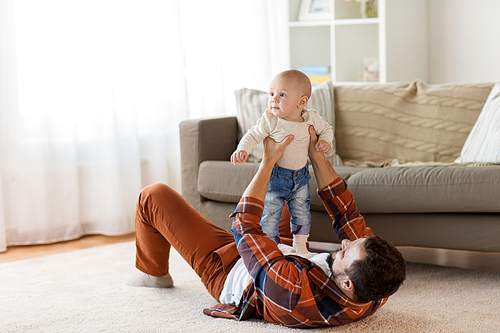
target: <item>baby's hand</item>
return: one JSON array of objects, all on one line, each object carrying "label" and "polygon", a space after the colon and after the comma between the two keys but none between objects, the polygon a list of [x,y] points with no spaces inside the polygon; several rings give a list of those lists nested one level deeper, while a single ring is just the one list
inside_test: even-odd
[{"label": "baby's hand", "polygon": [[316,149],[317,151],[321,151],[325,154],[327,155],[330,154],[331,150],[331,147],[327,142],[323,140],[319,140],[316,145]]},{"label": "baby's hand", "polygon": [[231,162],[234,166],[237,163],[241,164],[246,162],[248,157],[248,153],[246,151],[242,150],[236,150],[231,156]]}]

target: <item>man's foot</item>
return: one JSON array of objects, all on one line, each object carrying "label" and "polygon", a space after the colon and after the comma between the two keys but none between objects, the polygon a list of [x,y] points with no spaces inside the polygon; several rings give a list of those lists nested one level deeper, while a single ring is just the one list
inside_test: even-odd
[{"label": "man's foot", "polygon": [[168,288],[173,288],[173,281],[171,275],[169,274],[159,277],[152,276],[145,273],[135,268],[133,273],[127,278],[126,283],[127,285],[139,287],[145,287]]}]

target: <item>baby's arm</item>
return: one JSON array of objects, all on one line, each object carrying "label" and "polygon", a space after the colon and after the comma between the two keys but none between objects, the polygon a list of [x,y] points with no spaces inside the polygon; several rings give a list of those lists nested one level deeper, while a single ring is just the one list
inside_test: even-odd
[{"label": "baby's arm", "polygon": [[266,111],[253,127],[249,129],[247,133],[243,136],[239,143],[237,148],[231,156],[230,160],[233,165],[244,163],[247,161],[249,154],[255,146],[264,140],[271,133],[271,129],[276,124],[276,119],[271,119],[274,117],[270,112]]},{"label": "baby's arm", "polygon": [[241,164],[246,162],[248,157],[248,153],[246,151],[242,150],[236,150],[231,156],[231,162],[234,166],[237,163]]},{"label": "baby's arm", "polygon": [[317,111],[313,111],[311,114],[315,131],[318,137],[318,140],[315,146],[317,150],[322,152],[327,155],[331,153],[333,144],[333,130],[332,126],[325,121],[319,114]]}]

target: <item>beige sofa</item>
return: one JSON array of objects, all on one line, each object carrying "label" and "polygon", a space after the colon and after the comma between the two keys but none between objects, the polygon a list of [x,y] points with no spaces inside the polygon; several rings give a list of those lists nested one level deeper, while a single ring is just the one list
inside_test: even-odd
[{"label": "beige sofa", "polygon": [[[494,84],[469,84],[429,85],[417,81],[408,83],[370,84],[351,86],[335,86],[332,96],[334,103],[336,151],[344,163],[334,168],[344,178],[368,224],[376,234],[386,238],[396,245],[493,252],[500,252],[500,165],[454,163],[479,115]],[[240,136],[237,117],[218,118],[188,120],[180,124],[182,175],[182,194],[193,206],[210,220],[228,230],[231,224],[229,215],[258,168],[258,162],[233,166],[228,160],[236,147]],[[332,231],[332,223],[320,201],[311,167],[311,202],[312,224],[310,241],[334,243],[339,241]]]}]

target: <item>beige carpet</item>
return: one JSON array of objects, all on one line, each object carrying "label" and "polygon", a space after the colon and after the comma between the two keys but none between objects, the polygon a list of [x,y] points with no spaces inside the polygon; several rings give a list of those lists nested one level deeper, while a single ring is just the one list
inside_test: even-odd
[{"label": "beige carpet", "polygon": [[202,312],[203,308],[212,306],[215,302],[205,290],[199,279],[176,252],[171,255],[171,271],[176,287],[172,289],[134,288],[123,283],[133,266],[135,250],[133,242],[123,243],[7,263],[0,264],[0,332],[207,332],[358,332],[362,331],[381,332],[500,332],[500,273],[491,273],[418,264],[408,264],[408,279],[405,284],[377,314],[363,321],[345,326],[308,330],[290,329],[267,323],[256,319],[242,322],[205,316]]}]

